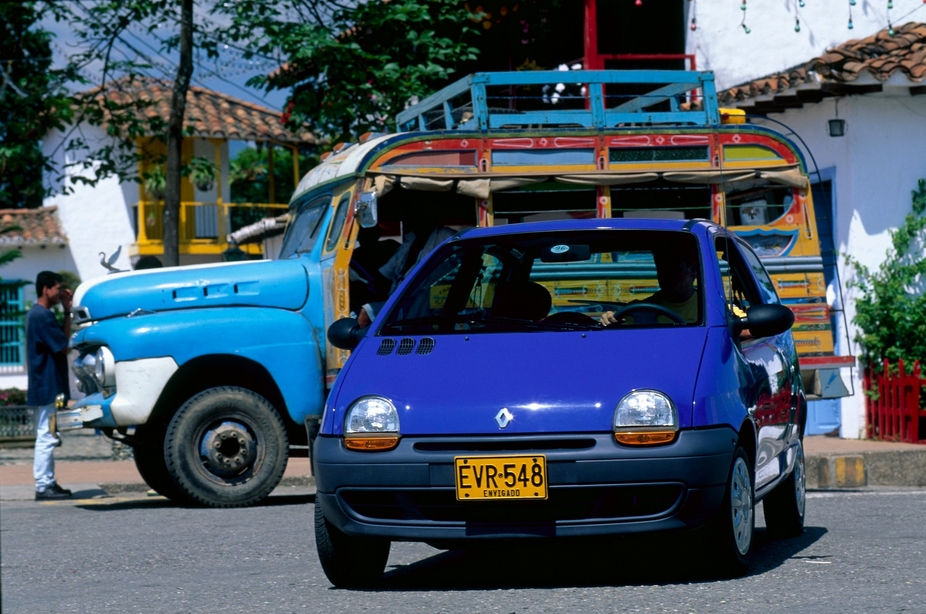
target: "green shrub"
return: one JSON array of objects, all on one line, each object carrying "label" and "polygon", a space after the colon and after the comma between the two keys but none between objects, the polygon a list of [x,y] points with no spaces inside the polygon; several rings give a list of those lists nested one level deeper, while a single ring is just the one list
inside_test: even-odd
[{"label": "green shrub", "polygon": [[859,330],[854,339],[861,345],[861,364],[865,365],[887,359],[894,363],[901,358],[910,368],[917,359],[926,365],[926,275],[926,251],[926,179],[919,179],[917,190],[912,192],[912,209],[901,226],[890,233],[892,246],[887,251],[885,260],[873,271],[850,256],[846,256],[846,262],[856,274],[847,285],[860,291],[860,295],[856,300],[856,313],[853,320]]}]

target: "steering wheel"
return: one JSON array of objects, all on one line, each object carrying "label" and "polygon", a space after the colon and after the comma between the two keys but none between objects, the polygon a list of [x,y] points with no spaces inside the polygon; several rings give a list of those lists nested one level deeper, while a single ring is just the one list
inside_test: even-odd
[{"label": "steering wheel", "polygon": [[[645,311],[656,312],[648,318],[644,318],[642,322],[634,322],[645,324],[656,323],[657,316],[662,315],[670,319],[674,324],[683,325],[688,323],[674,311],[661,305],[650,303],[641,302],[630,305],[618,311],[614,312],[613,317],[618,320],[617,325],[620,325],[620,317],[636,311]],[[616,326],[614,324],[609,326]]]},{"label": "steering wheel", "polygon": [[543,318],[542,322],[557,325],[572,325],[587,326],[597,324],[597,320],[583,313],[577,312],[559,312]]}]

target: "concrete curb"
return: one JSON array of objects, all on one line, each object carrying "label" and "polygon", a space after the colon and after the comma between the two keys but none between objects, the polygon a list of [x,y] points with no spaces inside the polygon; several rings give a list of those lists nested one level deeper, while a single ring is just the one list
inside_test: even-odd
[{"label": "concrete curb", "polygon": [[926,445],[923,450],[901,450],[861,452],[850,454],[838,454],[806,455],[807,488],[814,489],[855,488],[872,486],[926,487]]}]

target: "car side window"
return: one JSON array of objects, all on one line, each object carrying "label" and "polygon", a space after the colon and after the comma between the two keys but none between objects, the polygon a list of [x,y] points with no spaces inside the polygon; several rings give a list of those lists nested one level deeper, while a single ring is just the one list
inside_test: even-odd
[{"label": "car side window", "polygon": [[774,285],[762,263],[752,250],[739,244],[738,251],[743,255],[744,259],[752,271],[758,283],[758,288],[764,304],[781,304]]},{"label": "car side window", "polygon": [[715,246],[722,275],[725,295],[728,307],[736,316],[743,317],[750,306],[764,303],[762,297],[755,285],[750,270],[735,242],[728,237],[722,236],[717,238]]}]

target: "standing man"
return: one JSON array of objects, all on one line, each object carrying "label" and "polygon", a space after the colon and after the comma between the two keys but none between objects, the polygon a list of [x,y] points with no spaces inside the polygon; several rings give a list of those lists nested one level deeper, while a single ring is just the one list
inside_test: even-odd
[{"label": "standing man", "polygon": [[[62,488],[55,482],[53,450],[60,442],[57,438],[52,425],[56,410],[56,398],[62,394],[67,398],[69,388],[67,374],[67,361],[68,339],[70,335],[70,312],[72,297],[71,290],[61,288],[62,275],[49,271],[43,271],[38,274],[35,284],[38,299],[26,316],[26,343],[28,382],[27,404],[39,408],[34,461],[34,476],[36,484],[36,500],[64,499],[71,497],[71,491]],[[65,313],[63,328],[59,325],[51,308],[60,303]]]}]

